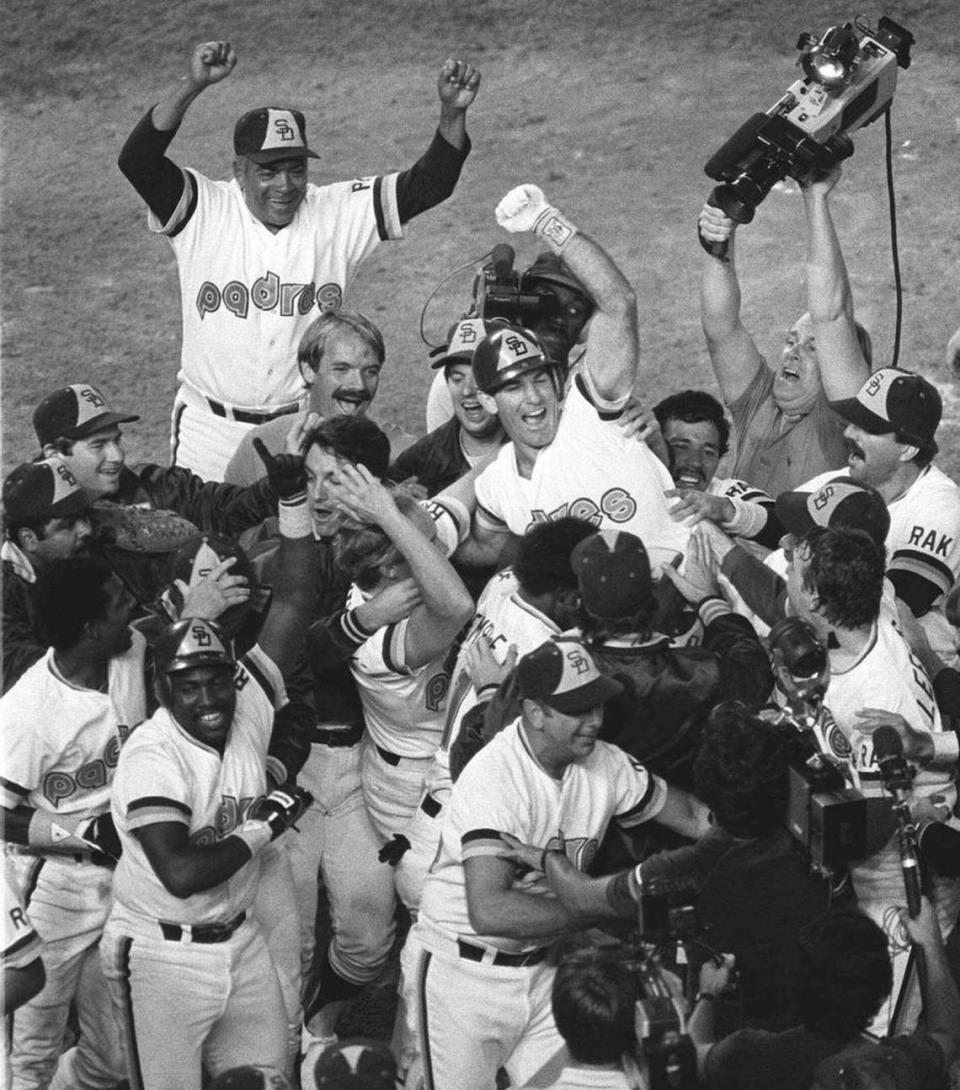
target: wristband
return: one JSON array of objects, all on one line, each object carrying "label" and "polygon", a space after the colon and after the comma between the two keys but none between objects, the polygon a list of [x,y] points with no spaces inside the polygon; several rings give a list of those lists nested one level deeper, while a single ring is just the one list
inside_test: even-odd
[{"label": "wristband", "polygon": [[739,497],[726,497],[734,507],[734,513],[732,517],[720,523],[721,528],[730,535],[748,538],[752,538],[763,529],[766,524],[768,516],[768,510],[759,504],[750,501],[746,501]]},{"label": "wristband", "polygon": [[714,993],[703,992],[701,991],[695,996],[694,1005],[695,1006],[702,1000],[707,1000],[714,1004],[716,1004],[719,1000],[718,996]]},{"label": "wristband", "polygon": [[31,816],[27,830],[27,845],[34,848],[58,850],[64,852],[72,851],[77,852],[88,850],[95,846],[85,840],[84,836],[92,822],[90,815],[75,815],[69,814],[53,816],[49,811],[35,810]]},{"label": "wristband", "polygon": [[267,821],[255,820],[248,820],[229,835],[240,840],[248,847],[252,858],[261,849],[273,839],[273,831]]},{"label": "wristband", "polygon": [[280,500],[278,505],[279,527],[281,536],[294,539],[298,539],[310,536],[313,531],[312,514],[307,499],[306,491],[294,497]]},{"label": "wristband", "polygon": [[539,215],[533,225],[532,232],[547,242],[558,252],[562,251],[577,233],[577,228],[554,207],[548,205]]}]

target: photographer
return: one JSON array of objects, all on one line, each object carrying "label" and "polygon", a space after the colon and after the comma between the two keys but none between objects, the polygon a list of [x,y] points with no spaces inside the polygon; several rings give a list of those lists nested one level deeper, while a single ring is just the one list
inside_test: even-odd
[{"label": "photographer", "polygon": [[[718,1008],[718,1021],[726,1033],[743,1024],[779,1029],[794,1023],[801,966],[792,938],[800,927],[819,916],[830,904],[829,883],[810,874],[808,862],[786,828],[784,818],[787,802],[787,755],[781,737],[742,704],[734,701],[718,705],[705,725],[703,743],[695,764],[695,794],[711,809],[713,828],[695,844],[653,855],[633,869],[595,879],[580,872],[558,852],[543,856],[549,886],[575,919],[635,918],[641,900],[667,890],[671,900],[693,901],[699,923],[712,948],[734,953],[740,974],[739,1002],[725,1000]],[[515,843],[512,857],[538,869],[543,852]],[[705,959],[703,943],[690,943],[686,952],[694,971]]]},{"label": "photographer", "polygon": [[931,1089],[947,1086],[947,1071],[960,1052],[960,997],[947,965],[943,941],[932,906],[925,898],[915,920],[901,907],[898,920],[926,969],[920,973],[924,1029],[871,1044],[861,1036],[890,989],[892,975],[886,936],[877,925],[859,913],[831,913],[802,930],[798,937],[803,960],[803,984],[801,992],[801,1024],[776,1035],[746,1029],[715,1044],[710,1017],[715,998],[725,986],[724,975],[707,965],[701,978],[701,999],[688,1027],[697,1047],[707,1090],[807,1090],[834,1090],[872,1084],[842,1078],[854,1072],[876,1074],[879,1069],[896,1078],[892,1086]]},{"label": "photographer", "polygon": [[[826,176],[806,183],[802,189],[807,223],[807,310],[789,331],[778,366],[770,368],[740,317],[741,296],[734,251],[736,225],[717,208],[706,204],[699,217],[700,237],[709,242],[727,242],[726,259],[703,253],[701,284],[701,320],[713,368],[733,420],[737,452],[731,473],[774,496],[844,462],[846,454],[843,439],[843,422],[827,402],[854,396],[869,374],[871,353],[868,334],[855,323],[849,284],[827,199],[841,174],[837,166]],[[822,366],[824,345],[831,347],[829,366]]]}]

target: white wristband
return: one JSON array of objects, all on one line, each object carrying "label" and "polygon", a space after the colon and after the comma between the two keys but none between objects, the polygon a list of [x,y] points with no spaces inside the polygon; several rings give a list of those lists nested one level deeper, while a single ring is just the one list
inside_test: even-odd
[{"label": "white wristband", "polygon": [[281,536],[296,539],[311,536],[313,528],[311,511],[305,492],[288,500],[281,500],[278,505],[279,527]]},{"label": "white wristband", "polygon": [[558,252],[562,251],[577,232],[577,228],[554,207],[548,205],[539,215],[533,226],[533,232],[547,242]]},{"label": "white wristband", "polygon": [[734,515],[720,524],[722,529],[732,536],[738,536],[746,538],[752,538],[763,529],[767,522],[768,512],[762,505],[736,497],[727,497],[734,507]]},{"label": "white wristband", "polygon": [[230,836],[235,837],[243,841],[250,850],[251,856],[255,856],[273,837],[273,832],[268,823],[264,821],[254,820],[248,820],[232,832]]}]

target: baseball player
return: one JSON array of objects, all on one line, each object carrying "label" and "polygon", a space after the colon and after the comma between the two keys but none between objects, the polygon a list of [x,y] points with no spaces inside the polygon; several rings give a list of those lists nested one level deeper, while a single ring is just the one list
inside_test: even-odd
[{"label": "baseball player", "polygon": [[353,608],[384,586],[412,577],[419,591],[420,601],[406,619],[380,629],[355,651],[350,666],[362,700],[367,734],[362,762],[363,793],[373,825],[385,843],[405,828],[419,804],[427,769],[441,738],[449,673],[448,658],[454,638],[473,613],[472,599],[450,563],[435,545],[436,530],[432,518],[411,500],[399,507],[390,490],[380,484],[366,468],[344,466],[329,490],[340,506],[356,519],[365,520],[359,529],[341,528],[336,545],[339,562],[355,581],[346,604]]},{"label": "baseball player", "polygon": [[3,951],[3,1016],[9,1014],[33,997],[44,987],[45,973],[41,957],[41,942],[25,910],[18,885],[11,875],[9,861],[4,862],[4,899],[3,908],[5,925]]},{"label": "baseball player", "polygon": [[498,1067],[505,1066],[513,1084],[520,1086],[562,1045],[549,1009],[553,970],[547,957],[552,940],[569,926],[570,918],[556,900],[544,896],[534,876],[524,876],[502,856],[506,849],[501,834],[523,835],[544,850],[562,850],[583,869],[589,865],[611,818],[628,827],[654,818],[690,835],[706,830],[706,816],[689,796],[678,795],[616,748],[597,740],[605,700],[621,691],[620,683],[602,676],[578,640],[560,636],[518,660],[523,714],[475,756],[454,785],[443,820],[440,850],[425,883],[419,916],[412,933],[421,947],[416,978],[403,980],[407,1003],[416,1008],[426,1087],[491,1090]]},{"label": "baseball player", "polygon": [[116,876],[113,906],[104,938],[103,960],[123,1035],[128,1075],[133,1087],[200,1090],[202,1066],[214,1075],[239,1063],[262,1063],[282,1069],[286,1066],[286,1017],[278,979],[260,928],[251,914],[259,872],[259,853],[294,820],[301,803],[294,792],[273,791],[264,802],[267,750],[276,707],[285,701],[282,671],[293,666],[306,626],[314,554],[302,456],[263,457],[281,495],[281,555],[274,599],[256,644],[237,664],[225,636],[214,622],[189,618],[173,623],[153,649],[160,710],[138,729],[122,752],[111,800],[123,852]]},{"label": "baseball player", "polygon": [[[853,480],[876,489],[886,502],[891,522],[886,542],[888,574],[899,600],[914,614],[934,651],[949,665],[957,665],[956,633],[945,616],[946,596],[960,574],[960,488],[932,462],[938,450],[935,435],[942,415],[942,400],[935,386],[918,374],[884,367],[871,375],[854,398],[831,403],[833,408],[848,422],[843,435],[848,448],[848,474]],[[833,474],[824,474],[803,485],[804,490],[817,491]]]},{"label": "baseball player", "polygon": [[246,112],[235,125],[233,181],[213,181],[193,170],[182,170],[164,156],[189,106],[202,91],[228,77],[237,63],[236,53],[227,41],[209,41],[195,46],[186,75],[166,91],[131,133],[120,155],[119,166],[148,205],[150,229],[170,239],[180,272],[183,340],[179,389],[173,415],[172,446],[174,461],[211,480],[222,480],[225,467],[246,429],[300,408],[301,388],[296,349],[304,330],[317,313],[339,307],[356,269],[381,240],[402,238],[404,223],[452,194],[470,146],[466,131],[466,112],[477,94],[481,74],[469,63],[447,60],[439,73],[440,120],[436,136],[424,156],[409,170],[318,187],[308,182],[307,159],[319,157],[307,146],[303,113],[292,109],[269,105]]},{"label": "baseball player", "polygon": [[510,441],[476,481],[476,505],[470,538],[459,547],[458,560],[483,564],[497,559],[512,534],[520,535],[534,522],[569,515],[587,519],[598,527],[628,529],[671,557],[684,550],[689,530],[672,520],[664,493],[674,487],[668,471],[646,445],[628,438],[615,421],[625,406],[637,375],[638,347],[635,298],[629,284],[604,250],[547,203],[541,190],[529,184],[512,189],[497,206],[497,221],[509,232],[533,231],[556,250],[596,302],[586,352],[560,412],[561,383],[557,365],[546,356],[534,333],[513,326],[489,333],[475,349],[473,364],[481,404],[497,413]]},{"label": "baseball player", "polygon": [[35,631],[31,597],[38,575],[55,560],[70,557],[81,550],[91,531],[88,514],[89,502],[70,470],[58,458],[20,464],[8,475],[3,484],[3,538],[0,547],[2,570],[3,692],[10,688],[24,671],[41,657],[46,649]]},{"label": "baseball player", "polygon": [[[0,781],[5,840],[12,848],[15,871],[34,925],[43,942],[46,983],[42,991],[18,1010],[14,1019],[10,1060],[12,1089],[85,1087],[106,1090],[124,1078],[119,1039],[100,966],[98,947],[110,904],[113,865],[118,849],[110,829],[109,793],[122,741],[147,713],[144,667],[145,640],[129,628],[133,603],[125,588],[103,560],[75,557],[54,562],[37,585],[34,597],[40,631],[49,649],[0,700],[3,777]],[[81,1032],[77,1046],[60,1057],[70,1006],[76,1000]]]}]

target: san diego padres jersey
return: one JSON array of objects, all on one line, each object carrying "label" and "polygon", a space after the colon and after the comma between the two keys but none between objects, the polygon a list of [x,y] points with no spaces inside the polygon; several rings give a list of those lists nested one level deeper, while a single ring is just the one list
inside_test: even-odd
[{"label": "san diego padres jersey", "polygon": [[690,530],[671,518],[665,492],[675,486],[664,464],[642,442],[626,437],[617,423],[622,404],[608,411],[598,408],[599,400],[588,393],[589,378],[584,371],[576,376],[566,395],[554,442],[539,452],[530,479],[519,476],[514,445],[506,443],[493,463],[477,477],[476,488],[478,525],[522,535],[533,524],[572,515],[589,521],[598,529],[626,530],[640,537],[653,556],[659,549],[671,554],[684,553]]},{"label": "san diego padres jersey", "polygon": [[107,693],[76,687],[61,679],[54,665],[52,647],[0,700],[2,771],[0,801],[4,807],[13,808],[22,804],[52,813],[95,816],[105,812],[110,806],[110,791],[123,742],[147,714],[144,674],[145,639],[133,630],[131,649],[109,661]]},{"label": "san diego padres jersey", "polygon": [[396,197],[397,174],[360,178],[321,187],[311,184],[291,224],[274,234],[248,210],[237,181],[213,181],[191,169],[198,204],[184,224],[190,206],[191,186],[185,185],[183,198],[168,222],[162,225],[151,212],[148,217],[150,229],[168,236],[177,259],[182,299],[182,354],[179,380],[228,405],[255,410],[298,401],[303,393],[297,362],[297,347],[305,328],[324,311],[338,308],[357,267],[381,240],[403,238]]},{"label": "san diego padres jersey", "polygon": [[[375,744],[392,753],[406,758],[430,758],[441,741],[449,681],[448,652],[421,667],[409,668],[405,660],[405,642],[408,619],[381,628],[355,651],[350,665],[361,699],[367,731]],[[364,593],[352,585],[347,600],[347,609],[352,608],[364,602]]]},{"label": "san diego padres jersey", "polygon": [[282,677],[273,661],[257,645],[240,659],[236,675],[237,703],[233,721],[223,755],[184,731],[165,708],[137,728],[123,749],[113,786],[112,809],[123,852],[114,877],[114,898],[124,909],[148,918],[191,924],[225,922],[251,906],[260,869],[256,857],[222,884],[181,899],[174,896],[160,882],[134,832],[152,824],[173,821],[187,826],[192,844],[205,845],[223,839],[246,820],[254,803],[264,795],[266,783],[265,761],[275,709],[286,701]]},{"label": "san diego padres jersey", "polygon": [[[918,619],[933,649],[949,664],[956,665],[957,635],[944,613],[945,597],[960,573],[960,488],[936,466],[930,465],[923,470],[911,486],[888,506],[891,522],[886,540],[888,572],[908,571],[932,583],[939,592],[929,611]],[[815,491],[844,470],[819,475],[802,486],[803,491]]]},{"label": "san diego padres jersey", "polygon": [[[562,835],[567,856],[582,870],[588,869],[611,818],[627,827],[650,820],[660,812],[666,800],[666,783],[649,773],[618,747],[599,741],[589,756],[566,767],[561,782],[549,776],[532,755],[519,719],[495,736],[468,764],[454,786],[443,815],[440,848],[424,885],[420,912],[427,925],[422,937],[429,948],[429,928],[437,928],[448,936],[474,937],[467,909],[464,862],[473,856],[497,855],[505,849],[499,834],[505,832],[538,847],[558,846]],[[514,953],[537,948],[544,940],[513,940],[495,936],[479,936],[488,944]],[[529,876],[514,883],[514,888],[535,893]]]}]

